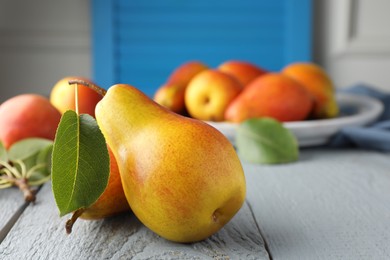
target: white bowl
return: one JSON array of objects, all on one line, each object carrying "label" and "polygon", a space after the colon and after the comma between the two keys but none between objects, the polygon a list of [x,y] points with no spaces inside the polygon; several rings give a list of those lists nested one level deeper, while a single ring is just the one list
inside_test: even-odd
[{"label": "white bowl", "polygon": [[[338,132],[341,128],[349,126],[362,126],[367,125],[375,121],[379,117],[383,110],[383,104],[378,100],[370,97],[357,95],[345,94],[338,94],[336,98],[340,108],[340,116],[335,118],[329,119],[313,120],[289,122],[283,123],[284,126],[290,130],[296,137],[300,147],[316,146],[326,144],[332,136]],[[206,122],[222,132],[234,145],[235,141],[236,129],[239,124],[224,122],[212,122],[208,121]]]}]

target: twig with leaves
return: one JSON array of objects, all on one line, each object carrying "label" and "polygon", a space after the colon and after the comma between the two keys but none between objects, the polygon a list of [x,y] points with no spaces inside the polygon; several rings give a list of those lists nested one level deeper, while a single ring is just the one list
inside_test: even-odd
[{"label": "twig with leaves", "polygon": [[26,201],[29,202],[35,202],[36,198],[35,194],[36,190],[31,187],[34,186],[38,186],[50,180],[50,161],[52,146],[52,141],[39,138],[28,138],[15,143],[8,152],[0,142],[0,189],[15,186],[19,188],[22,192]]}]

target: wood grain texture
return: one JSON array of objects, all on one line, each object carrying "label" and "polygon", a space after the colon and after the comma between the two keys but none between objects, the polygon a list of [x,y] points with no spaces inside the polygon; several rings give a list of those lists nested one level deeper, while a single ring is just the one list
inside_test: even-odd
[{"label": "wood grain texture", "polygon": [[66,217],[60,219],[51,190],[51,184],[46,184],[40,192],[40,199],[38,203],[27,208],[18,222],[0,246],[0,259],[269,259],[253,215],[246,203],[238,214],[221,231],[204,241],[191,244],[182,244],[170,242],[158,236],[141,224],[131,212],[103,220],[95,221],[79,220],[74,226],[72,235],[66,235],[64,228]]},{"label": "wood grain texture", "polygon": [[12,187],[4,189],[0,189],[0,203],[1,207],[0,220],[0,231],[3,229],[6,224],[15,213],[24,203],[23,194],[16,188]]},{"label": "wood grain texture", "polygon": [[300,161],[296,163],[270,166],[264,166],[244,164],[248,185],[248,202],[251,206],[273,259],[390,259],[390,155],[373,152],[354,150],[308,149],[302,151]]}]

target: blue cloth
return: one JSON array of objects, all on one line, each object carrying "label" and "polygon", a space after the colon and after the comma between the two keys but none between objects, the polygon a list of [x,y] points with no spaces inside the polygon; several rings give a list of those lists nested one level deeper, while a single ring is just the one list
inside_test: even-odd
[{"label": "blue cloth", "polygon": [[339,92],[350,93],[374,97],[382,102],[384,106],[384,110],[376,122],[372,123],[371,125],[359,127],[346,127],[341,129],[330,141],[328,145],[332,147],[355,147],[365,149],[375,150],[385,152],[390,152],[390,94],[382,92],[368,85],[360,84],[341,91]]}]

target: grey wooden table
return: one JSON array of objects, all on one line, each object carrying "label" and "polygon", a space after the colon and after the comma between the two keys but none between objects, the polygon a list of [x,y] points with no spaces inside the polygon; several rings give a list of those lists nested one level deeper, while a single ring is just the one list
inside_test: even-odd
[{"label": "grey wooden table", "polygon": [[247,200],[240,212],[222,230],[205,241],[191,244],[183,244],[173,243],[159,237],[145,227],[130,213],[98,221],[89,221],[81,220],[77,222],[71,235],[66,235],[64,228],[65,218],[60,218],[52,195],[50,183],[45,184],[38,194],[36,205],[25,204],[17,190],[13,189],[0,190],[0,232],[3,236],[9,231],[0,244],[0,259],[178,259],[390,259],[390,154],[356,150],[336,150],[321,148],[309,148],[301,151],[300,162],[289,164],[268,166],[243,163],[247,181]]}]

